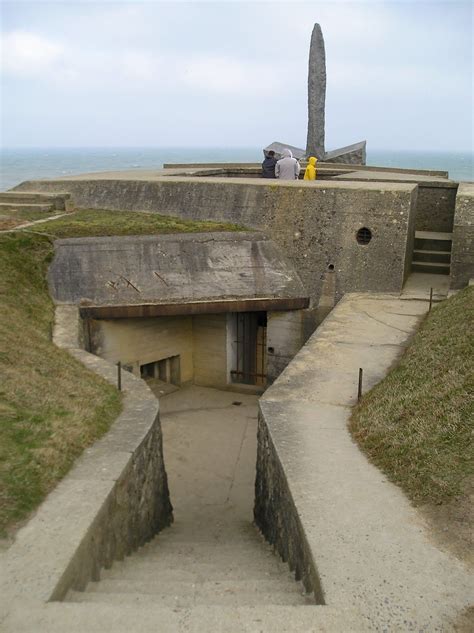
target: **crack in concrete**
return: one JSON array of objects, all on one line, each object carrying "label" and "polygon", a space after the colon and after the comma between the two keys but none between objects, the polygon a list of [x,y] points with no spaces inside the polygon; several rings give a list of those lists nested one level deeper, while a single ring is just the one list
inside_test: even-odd
[{"label": "crack in concrete", "polygon": [[397,330],[406,334],[408,335],[412,332],[397,327],[386,322],[380,319],[378,319],[366,311],[364,309],[364,314],[371,319],[389,328]]},{"label": "crack in concrete", "polygon": [[225,503],[229,503],[235,480],[235,476],[237,471],[239,462],[241,458],[242,451],[246,436],[249,425],[249,420],[248,418],[243,431],[238,453],[236,461],[233,468],[232,477]]}]

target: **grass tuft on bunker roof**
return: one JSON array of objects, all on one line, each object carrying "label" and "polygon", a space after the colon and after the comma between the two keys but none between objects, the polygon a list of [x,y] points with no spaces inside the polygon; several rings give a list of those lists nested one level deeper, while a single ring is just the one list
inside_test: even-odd
[{"label": "grass tuft on bunker roof", "polygon": [[121,396],[115,388],[51,342],[51,334],[54,316],[54,307],[49,295],[46,280],[47,266],[53,258],[54,238],[114,235],[133,235],[242,229],[233,225],[211,222],[190,222],[155,214],[84,210],[69,214],[59,219],[38,224],[30,228],[0,235],[0,263],[2,271],[0,280],[0,535],[11,533],[39,504],[65,474],[82,451],[107,431],[121,410]]},{"label": "grass tuft on bunker roof", "polygon": [[424,320],[398,365],[388,376],[365,395],[353,411],[350,423],[351,434],[372,461],[395,483],[401,486],[415,504],[442,504],[463,493],[474,472],[473,445],[474,423],[474,287],[468,287],[448,300],[435,306]]}]

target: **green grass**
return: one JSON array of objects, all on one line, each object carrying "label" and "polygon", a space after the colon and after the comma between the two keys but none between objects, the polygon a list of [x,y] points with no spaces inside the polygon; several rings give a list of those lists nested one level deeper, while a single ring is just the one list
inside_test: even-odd
[{"label": "green grass", "polygon": [[[57,237],[142,234],[234,229],[238,227],[216,223],[188,222],[153,214],[91,211],[81,211],[34,227],[29,231],[18,231],[0,236],[0,384],[0,535],[10,531],[29,514],[64,475],[81,452],[105,432],[121,410],[121,399],[118,391],[50,341],[53,319],[53,305],[49,297],[46,280],[47,267],[53,256],[53,241]],[[32,231],[44,232],[48,235],[39,235]]]},{"label": "green grass", "polygon": [[204,221],[187,221],[174,217],[164,216],[154,213],[127,212],[87,210],[82,210],[70,215],[45,223],[40,229],[57,238],[100,236],[138,235],[190,232],[223,231],[233,231],[246,230],[242,227],[233,224]]},{"label": "green grass", "polygon": [[446,301],[436,306],[425,319],[397,367],[380,383],[364,396],[353,412],[350,427],[353,436],[374,464],[386,473],[391,480],[401,486],[415,503],[443,503],[462,493],[465,484],[473,474],[474,394],[474,288],[469,287]]}]

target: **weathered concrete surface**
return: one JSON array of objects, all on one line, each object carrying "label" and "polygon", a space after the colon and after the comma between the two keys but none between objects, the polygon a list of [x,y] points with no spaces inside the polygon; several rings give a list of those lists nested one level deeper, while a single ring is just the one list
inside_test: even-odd
[{"label": "weathered concrete surface", "polygon": [[[165,163],[162,170],[163,174],[170,169],[177,170],[197,168],[219,168],[223,169],[244,168],[261,168],[261,163]],[[369,171],[392,172],[401,173],[420,174],[436,176],[447,178],[449,175],[447,171],[441,170],[415,169],[411,169],[396,167],[386,167],[370,165],[357,165],[357,171],[365,170]],[[332,161],[326,165],[324,160],[318,163],[318,168],[330,167],[332,169],[338,169],[345,173],[349,171],[354,171],[354,168],[345,163],[338,163]],[[157,171],[151,172],[156,175]]]},{"label": "weathered concrete surface", "polygon": [[[288,149],[292,151],[293,157],[299,160],[303,159],[306,155],[305,150],[294,146],[277,141],[274,141],[268,146],[263,151],[274,151],[277,159],[282,158],[282,153],[284,149]],[[258,167],[262,168],[260,165]]]},{"label": "weathered concrete surface", "polygon": [[418,192],[415,227],[416,230],[425,231],[452,232],[455,205],[458,183],[443,177],[434,175],[400,172],[357,170],[351,173],[339,174],[333,178],[338,181],[349,181],[347,180],[374,182],[409,182],[418,184]]},{"label": "weathered concrete surface", "polygon": [[280,253],[273,241],[260,233],[215,232],[205,233],[64,239],[55,241],[55,256],[48,273],[51,294],[57,302],[78,303],[87,298],[91,305],[120,305],[209,301],[223,298],[242,299],[307,297],[306,292],[296,272]]},{"label": "weathered concrete surface", "polygon": [[[407,250],[412,240],[412,222],[416,201],[416,184],[399,183],[345,182],[269,182],[262,179],[157,177],[153,179],[135,176],[135,180],[112,176],[105,178],[81,178],[23,183],[23,188],[70,189],[78,205],[83,207],[151,211],[192,219],[211,219],[234,222],[247,227],[265,230],[292,263],[312,300],[317,302],[327,266],[333,264],[336,276],[336,299],[348,291],[400,292],[407,272],[406,263]],[[361,226],[372,230],[373,238],[367,246],[360,246],[354,237]]]},{"label": "weathered concrete surface", "polygon": [[[75,603],[65,602],[40,605],[29,602],[13,604],[2,630],[6,633],[83,633],[87,631],[105,633],[155,632],[178,633],[221,633],[292,632],[299,633],[362,630],[357,609],[334,609],[324,606],[303,606],[307,599],[285,565],[269,549],[252,524],[256,448],[257,400],[255,396],[230,394],[213,390],[193,387],[160,399],[165,451],[171,493],[175,510],[175,522],[156,539],[123,562],[102,573],[103,581],[90,584],[88,592],[73,596],[90,602]],[[199,599],[206,591],[210,605],[199,605]],[[129,592],[138,588],[143,594],[133,600]],[[285,597],[295,604],[274,604]],[[253,607],[243,604],[259,600],[260,604]],[[194,601],[194,607],[184,606],[191,597]],[[172,606],[163,606],[164,597]],[[110,605],[115,596],[120,601]]]},{"label": "weathered concrete surface", "polygon": [[427,307],[426,302],[396,300],[391,297],[347,294],[260,401],[259,433],[262,440],[258,456],[255,512],[257,521],[263,531],[311,586],[320,579],[325,602],[330,607],[359,606],[365,619],[363,630],[416,631],[450,631],[454,620],[473,598],[473,579],[462,563],[434,545],[421,517],[398,488],[389,482],[381,472],[371,465],[353,442],[347,430],[347,422],[357,395],[358,368],[364,368],[364,391],[381,380],[397,358]]},{"label": "weathered concrete surface", "polygon": [[312,33],[310,46],[308,70],[308,125],[306,151],[306,156],[315,156],[322,161],[325,157],[325,110],[326,88],[326,62],[324,41],[320,25],[315,23]]},{"label": "weathered concrete surface", "polygon": [[361,165],[365,166],[366,162],[366,140],[327,152],[323,158],[325,163],[340,163],[348,165]]},{"label": "weathered concrete surface", "polygon": [[[91,578],[97,578],[101,567],[110,565],[114,559],[123,557],[151,538],[172,520],[166,474],[162,457],[161,429],[158,414],[158,402],[143,382],[124,372],[123,379],[124,404],[123,411],[106,435],[84,452],[70,472],[40,506],[35,516],[19,532],[14,543],[3,557],[0,584],[0,594],[5,602],[3,608],[8,608],[9,601],[20,600],[34,601],[61,600],[70,587],[83,588]],[[110,382],[116,385],[116,367],[79,349],[74,326],[78,316],[70,308],[63,312],[58,309],[55,341],[87,366]]]},{"label": "weathered concrete surface", "polygon": [[451,290],[460,289],[468,285],[470,279],[474,278],[474,183],[460,183],[457,195],[456,205],[453,226],[453,236],[451,260]]}]

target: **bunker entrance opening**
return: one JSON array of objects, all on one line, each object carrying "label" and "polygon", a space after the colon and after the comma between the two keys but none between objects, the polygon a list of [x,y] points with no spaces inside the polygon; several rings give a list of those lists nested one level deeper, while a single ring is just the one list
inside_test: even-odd
[{"label": "bunker entrance opening", "polygon": [[180,373],[180,355],[176,355],[170,357],[147,363],[140,365],[140,377],[146,380],[157,379],[163,382],[179,386],[181,384]]},{"label": "bunker entrance opening", "polygon": [[266,352],[267,330],[267,312],[243,312],[230,315],[231,345],[231,364],[232,368],[230,372],[232,382],[236,383],[261,386],[266,386],[266,369],[267,363]]}]

